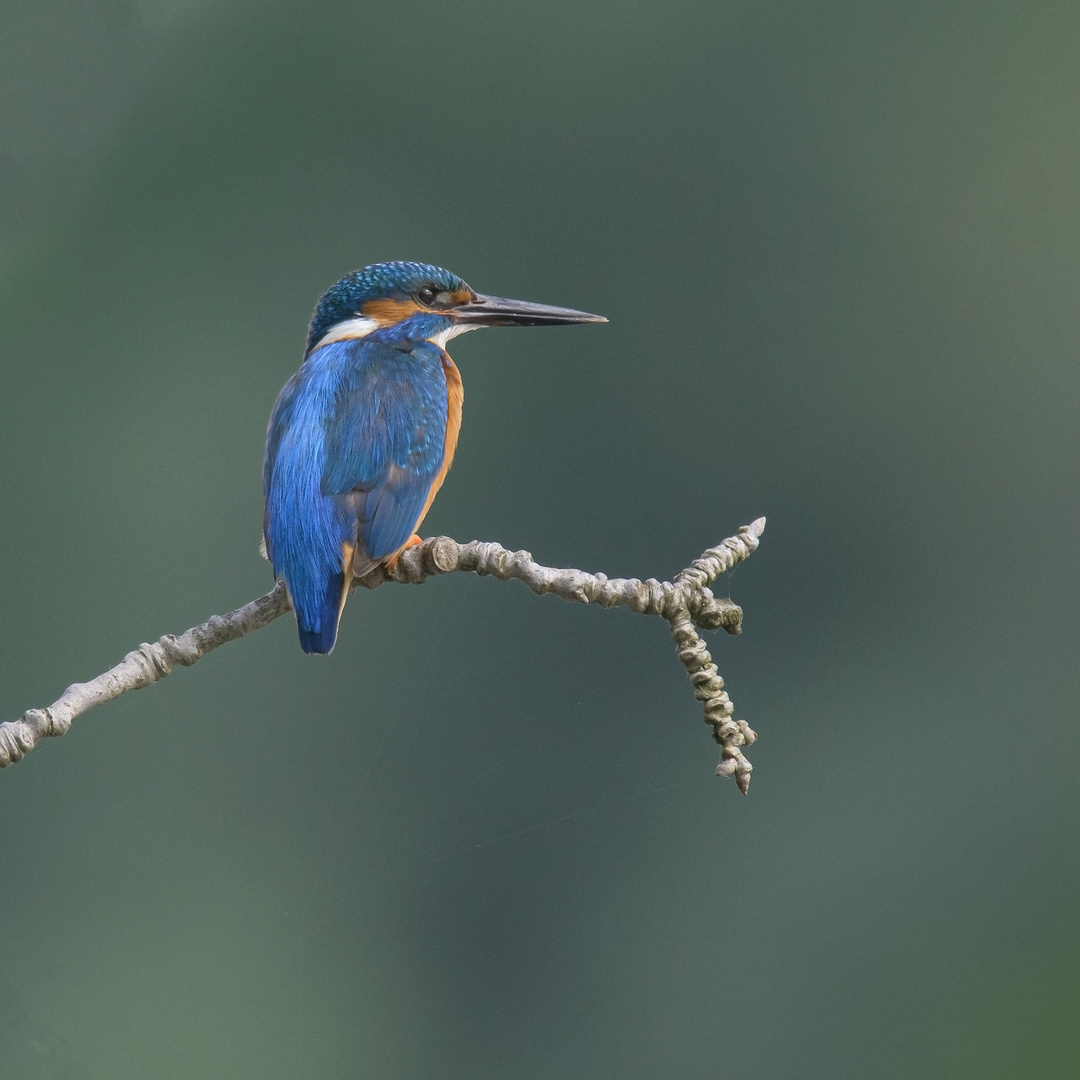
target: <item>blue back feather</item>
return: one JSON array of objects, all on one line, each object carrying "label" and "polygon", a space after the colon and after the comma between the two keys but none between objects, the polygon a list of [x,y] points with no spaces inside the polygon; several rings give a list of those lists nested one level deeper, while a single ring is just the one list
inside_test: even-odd
[{"label": "blue back feather", "polygon": [[343,543],[358,547],[358,564],[374,566],[400,549],[412,534],[444,455],[448,392],[439,349],[425,341],[381,340],[382,334],[329,344],[313,352],[281,392],[270,419],[264,468],[265,532],[268,552],[277,576],[285,578],[292,598],[305,651],[328,652],[332,648],[346,580],[343,571]]}]

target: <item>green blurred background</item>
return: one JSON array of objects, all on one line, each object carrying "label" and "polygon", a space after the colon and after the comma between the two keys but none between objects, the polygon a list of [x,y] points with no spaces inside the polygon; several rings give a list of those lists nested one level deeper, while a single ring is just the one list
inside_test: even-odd
[{"label": "green blurred background", "polygon": [[709,1078],[1077,1077],[1080,1073],[1080,780],[1077,576],[1080,224],[1080,10],[1054,2],[611,0],[446,3],[7,0],[0,4],[0,546],[0,717],[11,718],[106,668],[136,644],[237,606],[270,587],[258,550],[263,427],[278,389],[297,364],[315,297],[343,272],[379,258],[419,258],[450,266],[478,289],[603,312],[610,326],[475,334],[455,345],[467,401],[459,458],[425,530],[527,547],[546,563],[665,578],[753,516],[770,518],[761,551],[719,586],[747,609],[743,637],[710,639],[738,710],[760,733],[750,798],[711,776],[717,754],[660,621],[585,609],[463,576],[353,596],[332,658],[305,658],[286,619],[150,689],[93,712],[0,777],[0,1075],[6,1080]]}]

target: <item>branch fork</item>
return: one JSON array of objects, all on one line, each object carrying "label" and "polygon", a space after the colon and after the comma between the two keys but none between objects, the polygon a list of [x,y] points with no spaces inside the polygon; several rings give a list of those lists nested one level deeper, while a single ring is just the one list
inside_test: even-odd
[{"label": "branch fork", "polygon": [[[677,655],[687,672],[721,752],[717,776],[734,776],[741,791],[747,794],[752,768],[742,751],[758,738],[746,722],[733,718],[733,706],[699,630],[723,629],[730,634],[741,633],[742,610],[730,600],[715,597],[709,588],[715,578],[755,552],[766,523],[761,517],[698,558],[671,581],[627,579],[539,565],[527,551],[512,552],[495,543],[475,541],[463,545],[446,536],[432,537],[404,551],[391,569],[381,566],[352,584],[372,589],[387,583],[422,584],[430,577],[460,570],[505,581],[518,579],[537,595],[550,593],[571,602],[626,607],[635,612],[665,618],[675,642]],[[22,759],[41,739],[65,734],[77,716],[130,690],[144,688],[170,674],[176,665],[190,666],[214,648],[262,628],[292,608],[284,583],[279,581],[269,593],[224,616],[216,616],[180,635],[166,635],[127,654],[119,664],[86,683],[73,684],[48,708],[29,708],[20,719],[0,724],[0,768]]]}]

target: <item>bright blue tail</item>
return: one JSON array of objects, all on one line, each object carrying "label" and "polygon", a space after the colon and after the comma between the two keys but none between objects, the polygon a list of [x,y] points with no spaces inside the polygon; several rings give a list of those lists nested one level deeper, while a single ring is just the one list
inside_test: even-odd
[{"label": "bright blue tail", "polygon": [[300,644],[306,654],[329,654],[335,645],[345,581],[344,574],[339,573],[328,580],[318,606],[317,621],[317,629],[304,625],[304,621],[314,622],[316,620],[302,620],[301,614],[297,610],[297,620]]}]

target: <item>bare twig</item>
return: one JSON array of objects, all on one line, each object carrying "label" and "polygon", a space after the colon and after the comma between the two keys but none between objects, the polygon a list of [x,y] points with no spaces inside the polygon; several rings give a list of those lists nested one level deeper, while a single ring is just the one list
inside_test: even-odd
[{"label": "bare twig", "polygon": [[[672,582],[611,578],[574,569],[554,569],[535,563],[528,551],[511,552],[495,543],[474,541],[463,545],[447,537],[432,537],[405,551],[392,569],[379,568],[353,584],[372,589],[386,583],[421,584],[431,576],[457,571],[523,582],[536,594],[552,593],[568,601],[626,607],[637,613],[662,616],[668,623],[680,658],[688,673],[722,753],[717,775],[734,775],[741,792],[747,793],[752,767],[741,751],[757,737],[745,722],[733,720],[733,707],[698,629],[723,629],[734,635],[741,631],[742,610],[730,601],[714,597],[709,588],[715,578],[755,551],[766,521],[762,517],[699,557]],[[128,654],[119,664],[88,682],[72,684],[49,708],[27,710],[20,719],[0,724],[0,768],[19,760],[44,737],[64,735],[79,715],[130,690],[146,687],[171,673],[176,664],[188,667],[214,648],[265,626],[292,608],[284,584],[279,582],[268,594],[224,616],[215,616],[179,636],[167,635]]]}]

